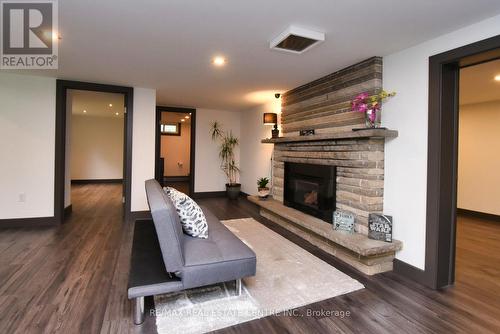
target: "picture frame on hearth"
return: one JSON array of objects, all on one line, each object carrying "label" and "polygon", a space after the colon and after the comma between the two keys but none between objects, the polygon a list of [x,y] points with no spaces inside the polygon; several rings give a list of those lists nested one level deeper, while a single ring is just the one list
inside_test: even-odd
[{"label": "picture frame on hearth", "polygon": [[381,214],[371,213],[369,214],[368,229],[369,229],[368,233],[368,237],[371,239],[387,242],[392,242],[392,236],[393,220],[392,216]]},{"label": "picture frame on hearth", "polygon": [[333,229],[337,231],[343,231],[349,233],[354,233],[354,229],[355,215],[352,213],[345,211],[339,210],[337,209],[333,214],[333,222],[332,220]]}]

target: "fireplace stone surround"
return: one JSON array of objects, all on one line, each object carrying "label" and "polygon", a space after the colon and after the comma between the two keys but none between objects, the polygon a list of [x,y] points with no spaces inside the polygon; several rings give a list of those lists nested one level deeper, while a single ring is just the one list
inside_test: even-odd
[{"label": "fireplace stone surround", "polygon": [[384,145],[386,138],[392,138],[397,136],[397,131],[391,130],[373,129],[334,134],[327,136],[323,135],[302,137],[284,137],[272,140],[264,140],[263,143],[274,143],[272,187],[273,198],[284,204],[285,163],[291,162],[316,165],[335,166],[336,170],[336,208],[342,210],[350,212],[355,214],[355,228],[356,232],[367,235],[368,231],[368,213],[382,213],[383,209],[384,164]]},{"label": "fireplace stone surround", "polygon": [[[272,168],[272,199],[260,202],[257,197],[250,196],[249,200],[259,205],[261,215],[369,275],[391,270],[395,253],[402,248],[402,243],[394,239],[392,244],[367,238],[369,213],[383,213],[384,173],[384,150],[386,140],[397,137],[398,131],[383,128],[365,129],[364,114],[351,111],[350,102],[358,93],[376,94],[382,90],[382,57],[373,57],[288,91],[282,95],[281,106],[282,110],[281,119],[283,137],[262,140],[262,143],[274,144]],[[285,165],[291,163],[328,166],[336,169],[335,208],[353,213],[355,217],[355,233],[352,234],[333,230],[332,225],[316,217],[285,205],[288,201],[288,195],[285,191]],[[314,202],[314,193],[302,193],[308,196],[308,201]],[[300,134],[304,132],[311,134],[306,136]]]},{"label": "fireplace stone surround", "polygon": [[[306,136],[293,136],[262,140],[263,143],[274,144],[272,199],[263,201],[254,196],[249,196],[249,200],[261,207],[259,214],[354,267],[367,275],[371,275],[392,270],[395,252],[402,248],[402,243],[396,239],[391,243],[369,239],[367,235],[368,214],[372,212],[382,212],[383,206],[383,147],[386,139],[397,137],[397,131],[384,129],[368,129],[341,133]],[[294,162],[318,165],[335,166],[337,171],[336,180],[336,208],[355,213],[355,233],[351,234],[346,232],[333,230],[332,225],[323,220],[284,204],[284,179],[286,162]]]}]

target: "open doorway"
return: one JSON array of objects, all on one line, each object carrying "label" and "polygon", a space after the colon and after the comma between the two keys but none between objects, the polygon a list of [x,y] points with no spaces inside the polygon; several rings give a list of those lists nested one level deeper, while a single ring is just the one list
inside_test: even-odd
[{"label": "open doorway", "polygon": [[460,68],[459,101],[458,167],[456,238],[455,281],[459,284],[471,286],[476,290],[480,290],[486,295],[495,290],[500,280],[500,175],[500,88],[500,59]]},{"label": "open doorway", "polygon": [[156,165],[155,177],[162,186],[169,186],[174,188],[191,196],[194,191],[194,163],[195,127],[196,109],[173,107],[157,107],[157,112],[156,119],[157,123],[156,132]]},{"label": "open doorway", "polygon": [[93,203],[92,198],[102,193],[107,193],[109,203],[121,210],[124,187],[123,188],[125,127],[125,96],[121,93],[112,93],[95,91],[68,89],[67,94],[66,149],[65,204],[65,208],[71,207],[71,211],[90,209]]},{"label": "open doorway", "polygon": [[[459,140],[459,88],[461,69],[482,64],[500,59],[500,35],[433,56],[429,58],[429,94],[427,194],[426,244],[425,271],[421,272],[413,271],[418,281],[433,288],[441,288],[454,284],[456,271],[457,215]],[[488,144],[491,155],[495,155],[499,148]],[[482,279],[476,275],[468,284],[474,284]],[[484,189],[475,190],[483,194]]]},{"label": "open doorway", "polygon": [[[131,216],[132,141],[133,117],[133,88],[120,86],[61,80],[57,80],[56,99],[56,118],[55,137],[56,141],[55,160],[54,205],[54,214],[56,223],[60,224],[64,222],[65,218],[72,210],[71,199],[71,182],[72,176],[78,182],[92,181],[109,182],[119,182],[112,193],[117,197],[117,214],[123,214],[127,221]],[[121,161],[122,172],[121,181],[115,164],[113,174],[108,173],[105,177],[101,174],[92,174],[71,175],[80,167],[81,161],[75,161],[72,169],[71,164],[71,140],[73,103],[72,98],[75,93],[80,96],[93,97],[98,100],[106,100],[103,112],[110,114],[119,120],[121,129],[121,139],[114,137],[121,142],[121,148],[114,146],[111,160],[117,162]],[[100,172],[111,167],[109,162],[111,157],[100,151],[99,159],[92,155],[87,155],[88,159],[93,161],[93,168],[97,165]],[[90,108],[75,104],[75,117],[85,114],[90,115]],[[100,195],[91,198],[83,193],[81,197],[89,203],[93,200],[98,200],[99,196],[105,196],[107,191],[102,191]],[[88,142],[97,138],[91,137],[80,144],[87,146]],[[111,97],[118,99],[114,103]],[[93,214],[92,210],[88,210],[89,214]],[[99,123],[106,123],[101,119]],[[95,109],[92,113],[98,113]],[[87,122],[87,118],[82,124]]]}]

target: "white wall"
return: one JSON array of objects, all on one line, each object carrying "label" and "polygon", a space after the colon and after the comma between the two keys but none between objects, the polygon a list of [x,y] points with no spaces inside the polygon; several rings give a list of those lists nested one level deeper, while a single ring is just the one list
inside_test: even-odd
[{"label": "white wall", "polygon": [[384,212],[394,216],[394,238],[402,240],[404,245],[402,250],[397,254],[397,258],[423,270],[425,265],[426,193],[427,180],[428,88],[428,58],[433,55],[500,34],[500,15],[478,23],[404,50],[384,57],[383,78],[385,89],[397,91],[398,95],[389,102],[384,105],[382,116],[382,124],[392,129],[399,130],[399,137],[387,142],[385,150],[385,173]]},{"label": "white wall", "polygon": [[459,153],[458,176],[458,208],[493,214],[500,215],[500,101],[493,101],[484,103],[472,104],[460,106],[459,124]]},{"label": "white wall", "polygon": [[[6,73],[0,73],[0,154],[2,161],[0,165],[0,219],[40,217],[50,217],[54,215],[54,163],[55,155],[55,104],[56,82],[53,78],[36,77]],[[25,202],[19,202],[20,193],[25,193]]]},{"label": "white wall", "polygon": [[274,102],[267,103],[245,111],[241,112],[241,148],[240,152],[241,156],[241,166],[242,172],[240,178],[243,192],[253,195],[257,194],[257,179],[261,177],[266,177],[271,178],[271,159],[274,145],[261,143],[261,139],[271,137],[271,132],[272,126],[263,124],[263,113],[270,112],[276,113],[280,112],[280,100],[275,99]]},{"label": "white wall", "polygon": [[152,89],[134,87],[133,116],[132,174],[131,193],[131,211],[138,211],[149,210],[145,192],[144,183],[146,180],[154,178],[155,146],[155,128],[156,106],[156,91]]},{"label": "white wall", "polygon": [[[0,219],[43,217],[52,217],[54,213],[54,170],[55,148],[55,112],[56,78],[51,78],[5,73],[0,73],[0,154],[3,158],[0,168]],[[132,198],[131,205],[132,211],[148,210],[143,181],[154,177],[154,153],[155,147],[154,132],[156,100],[156,93],[154,89],[134,88],[134,124],[133,135]],[[20,193],[25,193],[26,202],[19,202]]]},{"label": "white wall", "polygon": [[78,180],[119,179],[123,179],[123,163],[124,121],[123,117],[106,117],[72,114],[71,117],[71,180]]},{"label": "white wall", "polygon": [[[212,141],[210,134],[210,127],[213,121],[220,122],[224,130],[232,131],[233,135],[241,139],[240,133],[240,112],[205,109],[197,109],[196,114],[196,133],[195,162],[195,192],[200,192],[223,191],[227,182],[225,175],[220,168],[220,162],[218,154],[218,143]],[[236,156],[236,162],[239,166],[240,161],[239,157],[240,147],[235,150]],[[243,174],[245,172],[242,168]]]}]

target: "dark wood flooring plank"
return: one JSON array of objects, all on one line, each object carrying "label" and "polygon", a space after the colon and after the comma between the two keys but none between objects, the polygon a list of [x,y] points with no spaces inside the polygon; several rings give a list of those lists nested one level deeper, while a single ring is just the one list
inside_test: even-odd
[{"label": "dark wood flooring plank", "polygon": [[[0,332],[5,333],[156,333],[155,318],[148,316],[142,326],[134,326],[131,320],[131,309],[126,292],[133,225],[123,221],[121,198],[121,185],[105,184],[93,184],[73,186],[73,211],[67,223],[57,228],[25,228],[0,230]],[[369,277],[357,271],[284,229],[261,217],[256,206],[242,198],[234,202],[223,198],[209,198],[198,200],[222,220],[252,217],[276,232],[365,285],[365,289],[296,309],[293,315],[282,314],[259,319],[217,331],[217,333],[474,333],[500,333],[500,224],[467,217],[460,217],[457,230],[457,281],[455,286],[439,291],[433,291],[393,273],[387,273]],[[349,317],[308,315],[312,311],[331,310],[350,312]],[[148,306],[152,308],[152,299],[147,299]]]}]

